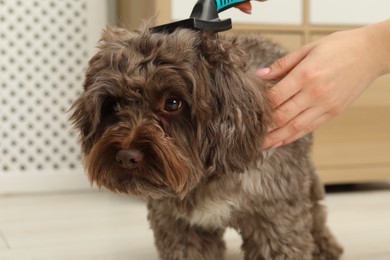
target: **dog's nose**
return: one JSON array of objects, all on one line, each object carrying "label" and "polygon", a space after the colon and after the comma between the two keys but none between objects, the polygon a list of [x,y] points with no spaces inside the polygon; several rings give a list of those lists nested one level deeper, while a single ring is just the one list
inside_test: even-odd
[{"label": "dog's nose", "polygon": [[123,149],[118,151],[116,155],[116,159],[120,166],[126,169],[134,169],[138,167],[142,161],[144,157],[144,154],[140,151],[136,149]]}]

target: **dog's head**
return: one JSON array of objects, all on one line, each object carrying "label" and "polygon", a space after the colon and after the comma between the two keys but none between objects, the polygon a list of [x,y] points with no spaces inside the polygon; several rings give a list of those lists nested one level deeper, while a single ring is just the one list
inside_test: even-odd
[{"label": "dog's head", "polygon": [[86,75],[83,94],[73,103],[71,120],[80,132],[86,167],[90,180],[113,191],[130,194],[146,198],[159,198],[169,196],[183,197],[205,178],[217,175],[239,173],[260,160],[262,155],[262,144],[270,118],[269,105],[265,97],[266,86],[245,64],[245,53],[241,51],[234,40],[214,37],[210,34],[183,29],[177,30],[171,34],[151,33],[146,29],[134,32],[107,28],[103,34],[97,54],[90,60]]}]

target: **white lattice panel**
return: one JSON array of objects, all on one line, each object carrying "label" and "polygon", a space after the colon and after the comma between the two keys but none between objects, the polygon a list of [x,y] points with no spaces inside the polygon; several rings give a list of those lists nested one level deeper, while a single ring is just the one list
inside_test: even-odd
[{"label": "white lattice panel", "polygon": [[13,182],[32,180],[37,175],[51,178],[58,175],[62,183],[66,174],[76,174],[81,175],[80,153],[76,134],[72,131],[67,119],[69,115],[67,112],[75,98],[81,90],[85,65],[88,59],[89,52],[88,13],[88,0],[61,1],[57,0],[0,0],[0,155],[0,183],[0,188],[5,189],[4,182],[7,178],[18,176]]}]

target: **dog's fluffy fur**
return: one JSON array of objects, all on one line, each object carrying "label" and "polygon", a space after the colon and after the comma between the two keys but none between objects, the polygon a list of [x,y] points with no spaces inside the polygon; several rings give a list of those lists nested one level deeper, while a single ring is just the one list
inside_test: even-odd
[{"label": "dog's fluffy fur", "polygon": [[316,175],[310,156],[311,137],[307,136],[287,146],[270,151],[262,151],[263,140],[272,122],[270,104],[266,93],[273,84],[259,79],[254,72],[258,68],[267,66],[285,54],[284,50],[258,36],[218,36],[204,32],[179,29],[171,34],[151,33],[147,29],[131,32],[121,29],[107,29],[104,33],[97,53],[90,61],[84,85],[84,91],[74,104],[71,119],[81,134],[81,141],[86,167],[90,180],[113,191],[148,199],[149,220],[155,236],[156,246],[162,259],[177,260],[214,260],[223,259],[225,247],[222,237],[226,227],[237,229],[243,240],[242,249],[246,259],[337,259],[341,253],[341,249],[325,225],[326,214],[319,202],[324,196],[323,188]]}]

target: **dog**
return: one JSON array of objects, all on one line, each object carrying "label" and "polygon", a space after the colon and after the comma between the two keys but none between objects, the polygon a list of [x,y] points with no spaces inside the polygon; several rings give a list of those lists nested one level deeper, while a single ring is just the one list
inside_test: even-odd
[{"label": "dog", "polygon": [[228,227],[234,228],[241,235],[243,242],[241,247],[245,258],[249,260],[260,259],[272,260],[279,259],[338,259],[343,250],[327,227],[325,208],[319,203],[324,197],[324,189],[317,176],[310,154],[312,136],[308,135],[291,144],[273,149],[263,150],[262,145],[268,129],[272,124],[272,106],[267,94],[275,83],[262,80],[255,73],[256,69],[267,66],[287,53],[283,48],[259,36],[241,36],[217,35],[210,32],[178,29],[171,33],[152,33],[145,27],[134,31],[117,28],[107,28],[102,35],[98,51],[90,61],[85,76],[84,89],[71,108],[71,121],[80,133],[81,144],[85,167],[91,182],[117,193],[123,193],[148,200],[148,219],[155,236],[155,243],[161,260],[219,260],[224,258],[225,244],[223,240],[224,230]]}]

